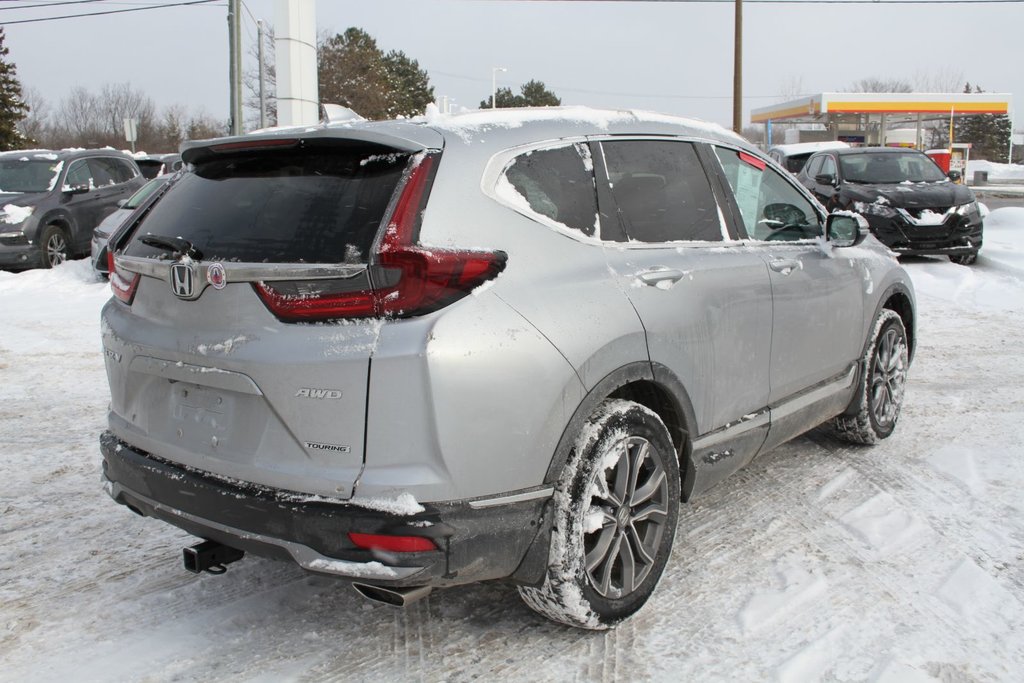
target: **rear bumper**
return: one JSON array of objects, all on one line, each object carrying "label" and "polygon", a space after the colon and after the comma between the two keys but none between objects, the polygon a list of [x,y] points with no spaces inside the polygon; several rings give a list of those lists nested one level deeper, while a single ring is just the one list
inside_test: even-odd
[{"label": "rear bumper", "polygon": [[[101,435],[104,486],[113,499],[140,514],[163,520],[190,533],[259,556],[291,561],[309,571],[382,586],[443,586],[510,577],[527,584],[538,581],[547,554],[550,490],[542,489],[500,499],[422,505],[425,511],[410,515],[399,515],[368,509],[349,503],[331,501],[237,482],[231,483],[195,470],[183,468],[132,448],[108,431]],[[356,548],[348,538],[348,532],[428,537],[439,549],[425,552],[393,553]]]}]

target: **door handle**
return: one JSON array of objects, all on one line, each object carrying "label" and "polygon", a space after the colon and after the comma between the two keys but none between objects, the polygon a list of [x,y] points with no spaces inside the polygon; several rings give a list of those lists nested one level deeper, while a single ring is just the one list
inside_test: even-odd
[{"label": "door handle", "polygon": [[801,267],[800,261],[794,259],[776,258],[772,258],[768,264],[771,269],[784,275],[789,275],[792,271]]},{"label": "door handle", "polygon": [[664,287],[670,286],[683,278],[684,274],[682,271],[665,267],[658,267],[639,273],[636,277],[644,284],[649,286]]}]

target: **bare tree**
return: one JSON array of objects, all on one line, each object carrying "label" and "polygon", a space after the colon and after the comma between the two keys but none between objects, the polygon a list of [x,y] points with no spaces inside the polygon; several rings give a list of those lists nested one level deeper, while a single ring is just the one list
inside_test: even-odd
[{"label": "bare tree", "polygon": [[[244,117],[246,129],[253,129],[258,128],[260,124],[259,69],[259,53],[258,44],[253,43],[248,51],[253,63],[243,70],[243,87],[246,92],[243,103],[246,110]],[[273,26],[264,22],[264,90],[266,105],[266,117],[268,126],[276,125],[277,120],[275,35]]]},{"label": "bare tree", "polygon": [[76,86],[59,104],[55,113],[52,132],[53,146],[68,146],[74,144],[86,146],[97,146],[103,144],[99,139],[102,135],[101,125],[101,116],[98,110],[97,98],[84,87]]},{"label": "bare tree", "polygon": [[[124,146],[124,120],[133,118],[137,123],[140,142],[154,133],[154,115],[155,109],[152,99],[140,91],[135,90],[128,82],[117,84],[106,84],[102,87],[97,107],[102,119],[102,130],[119,142],[120,146]],[[119,144],[113,144],[116,148]]]},{"label": "bare tree", "polygon": [[963,71],[951,66],[945,66],[933,71],[916,71],[912,80],[915,90],[919,92],[951,93],[955,93],[960,91],[964,82],[964,76]]},{"label": "bare tree", "polygon": [[33,146],[40,146],[46,138],[48,128],[50,124],[51,112],[49,102],[44,99],[39,91],[32,87],[25,87],[22,92],[22,98],[28,109],[25,117],[19,124],[19,128],[26,141]]},{"label": "bare tree", "polygon": [[883,93],[907,93],[915,91],[912,84],[905,80],[898,78],[885,78],[869,77],[855,81],[846,92]]}]

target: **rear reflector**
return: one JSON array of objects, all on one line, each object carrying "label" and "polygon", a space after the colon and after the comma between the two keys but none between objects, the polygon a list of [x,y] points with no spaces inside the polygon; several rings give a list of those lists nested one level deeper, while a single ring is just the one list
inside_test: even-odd
[{"label": "rear reflector", "polygon": [[136,273],[123,274],[116,269],[114,254],[108,250],[107,256],[107,260],[109,279],[112,292],[117,299],[131,306],[140,280],[140,275]]},{"label": "rear reflector", "polygon": [[[343,318],[380,317],[405,317],[430,313],[461,299],[477,287],[494,278],[504,269],[507,258],[505,252],[428,248],[417,244],[420,223],[435,169],[436,156],[426,155],[419,159],[404,183],[380,244],[369,268],[370,289],[348,292],[330,292],[326,282],[290,283],[292,291],[298,283],[305,292],[301,297],[288,293],[285,287],[266,282],[255,283],[255,290],[271,312],[284,322],[309,322]],[[328,291],[317,293],[318,286]]]},{"label": "rear reflector", "polygon": [[381,550],[393,552],[420,552],[437,550],[437,546],[431,539],[417,536],[399,536],[357,533],[351,532],[347,536],[357,547],[369,550]]}]

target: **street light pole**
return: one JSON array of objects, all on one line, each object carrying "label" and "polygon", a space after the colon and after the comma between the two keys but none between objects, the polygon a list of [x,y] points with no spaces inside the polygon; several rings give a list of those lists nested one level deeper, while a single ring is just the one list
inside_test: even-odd
[{"label": "street light pole", "polygon": [[496,73],[499,71],[503,72],[507,72],[507,69],[503,67],[492,67],[492,104],[491,108],[494,109],[496,108]]},{"label": "street light pole", "polygon": [[735,25],[734,48],[734,77],[733,100],[733,130],[738,134],[742,134],[742,0],[735,0]]}]

